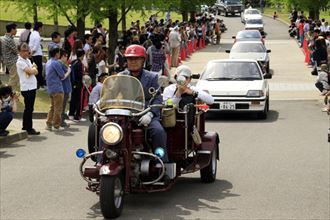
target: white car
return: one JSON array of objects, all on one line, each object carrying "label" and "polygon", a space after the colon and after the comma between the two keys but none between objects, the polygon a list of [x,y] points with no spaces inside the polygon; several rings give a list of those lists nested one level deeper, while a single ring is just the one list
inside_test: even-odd
[{"label": "white car", "polygon": [[206,91],[214,97],[214,104],[211,105],[209,111],[214,112],[225,112],[229,111],[238,112],[257,112],[258,118],[265,119],[267,118],[267,114],[269,110],[269,86],[267,81],[264,76],[260,67],[256,61],[251,59],[241,59],[237,60],[225,59],[220,60],[215,60],[209,61],[201,74],[196,86]]},{"label": "white car", "polygon": [[241,18],[242,23],[244,23],[247,21],[245,20],[254,19],[262,19],[262,16],[259,10],[257,9],[249,8],[244,10],[244,13],[242,13]]},{"label": "white car", "polygon": [[257,18],[253,19],[249,19],[245,21],[245,29],[248,30],[260,30],[258,31],[262,32],[264,31],[264,27],[263,20],[261,18]]},{"label": "white car", "polygon": [[267,50],[262,41],[238,41],[232,46],[231,50],[226,50],[227,53],[230,53],[229,56],[230,59],[253,59],[257,61],[263,69],[265,73],[270,73],[270,59],[268,53],[272,52],[270,51],[272,50]]}]

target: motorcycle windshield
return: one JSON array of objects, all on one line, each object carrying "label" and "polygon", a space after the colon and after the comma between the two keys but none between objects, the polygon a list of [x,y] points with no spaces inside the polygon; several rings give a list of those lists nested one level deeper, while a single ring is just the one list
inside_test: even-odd
[{"label": "motorcycle windshield", "polygon": [[144,111],[145,102],[144,91],[142,85],[139,80],[134,77],[130,76],[122,75],[115,75],[113,76],[107,77],[103,84],[100,100],[99,106],[100,110],[113,109],[125,109],[137,111]]}]

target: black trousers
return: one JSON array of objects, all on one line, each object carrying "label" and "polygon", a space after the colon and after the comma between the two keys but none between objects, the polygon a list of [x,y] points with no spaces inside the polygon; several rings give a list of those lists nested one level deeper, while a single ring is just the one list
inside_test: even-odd
[{"label": "black trousers", "polygon": [[38,84],[38,89],[41,86],[45,86],[46,84],[45,80],[42,74],[43,73],[42,56],[38,55],[39,56],[33,56],[32,58],[33,62],[37,65],[38,70],[38,74],[36,76]]},{"label": "black trousers", "polygon": [[24,104],[25,106],[23,116],[23,125],[22,130],[31,131],[33,128],[32,115],[33,115],[35,99],[36,97],[36,89],[32,90],[26,91],[21,91],[21,93],[24,98]]},{"label": "black trousers", "polygon": [[76,120],[79,120],[81,117],[81,98],[82,88],[78,87],[72,89],[70,104],[69,115],[70,116],[74,116],[75,121]]}]

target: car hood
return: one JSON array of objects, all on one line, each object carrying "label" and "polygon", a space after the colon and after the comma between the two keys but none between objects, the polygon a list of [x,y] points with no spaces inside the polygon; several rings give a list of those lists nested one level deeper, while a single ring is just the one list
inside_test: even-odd
[{"label": "car hood", "polygon": [[246,24],[245,27],[245,29],[258,29],[263,28],[263,24]]},{"label": "car hood", "polygon": [[252,14],[254,15],[247,14],[249,15],[244,15],[244,17],[246,20],[249,19],[262,19],[262,16],[258,14]]},{"label": "car hood", "polygon": [[267,53],[257,53],[250,52],[246,53],[230,53],[229,58],[232,59],[253,59],[259,61],[265,61],[267,58]]},{"label": "car hood", "polygon": [[215,81],[199,80],[196,86],[201,89],[204,90],[208,91],[211,95],[216,96],[245,96],[249,90],[263,90],[263,88],[265,88],[266,81],[262,80],[244,81]]}]

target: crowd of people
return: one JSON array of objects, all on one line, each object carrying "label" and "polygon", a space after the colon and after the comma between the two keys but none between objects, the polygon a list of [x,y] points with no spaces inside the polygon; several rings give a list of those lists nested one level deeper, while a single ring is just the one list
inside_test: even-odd
[{"label": "crowd of people", "polygon": [[[321,94],[325,96],[325,104],[329,105],[327,100],[330,95],[330,79],[329,74],[330,66],[330,26],[328,22],[323,18],[320,20],[314,20],[305,16],[303,11],[298,12],[297,10],[293,10],[290,17],[291,23],[289,29],[289,33],[291,37],[296,37],[300,45],[303,49],[306,55],[305,62],[312,67],[312,74],[317,76],[315,85],[319,90]],[[322,110],[330,113],[330,107],[328,106]]]},{"label": "crowd of people", "polygon": [[[27,131],[31,135],[37,135],[41,132],[34,130],[32,118],[37,89],[47,90],[50,97],[50,106],[45,129],[52,130],[62,130],[70,125],[64,121],[68,119],[78,122],[87,120],[81,116],[95,101],[89,100],[90,93],[94,94],[92,89],[99,84],[104,76],[116,74],[127,69],[127,60],[124,54],[127,47],[133,44],[144,46],[147,55],[144,68],[154,73],[167,76],[170,81],[175,82],[170,67],[178,67],[183,53],[188,57],[191,44],[193,50],[203,47],[207,44],[220,44],[221,34],[221,21],[212,14],[199,14],[187,21],[172,21],[167,13],[166,19],[157,20],[156,15],[151,16],[143,25],[139,20],[132,22],[130,27],[127,31],[123,31],[118,41],[118,46],[115,52],[115,58],[112,62],[108,60],[107,31],[100,23],[81,39],[77,37],[77,28],[69,26],[63,34],[54,31],[51,35],[51,41],[47,46],[47,55],[43,55],[42,39],[40,35],[43,29],[43,22],[38,22],[33,25],[29,22],[25,23],[25,30],[19,35],[19,44],[17,45],[14,39],[17,33],[17,25],[13,23],[6,24],[6,34],[0,39],[1,47],[0,59],[1,67],[9,76],[8,86],[15,92],[20,92],[24,99],[24,108],[22,129]],[[69,102],[69,111],[66,113],[66,107]],[[1,128],[0,133],[5,129]]]}]

